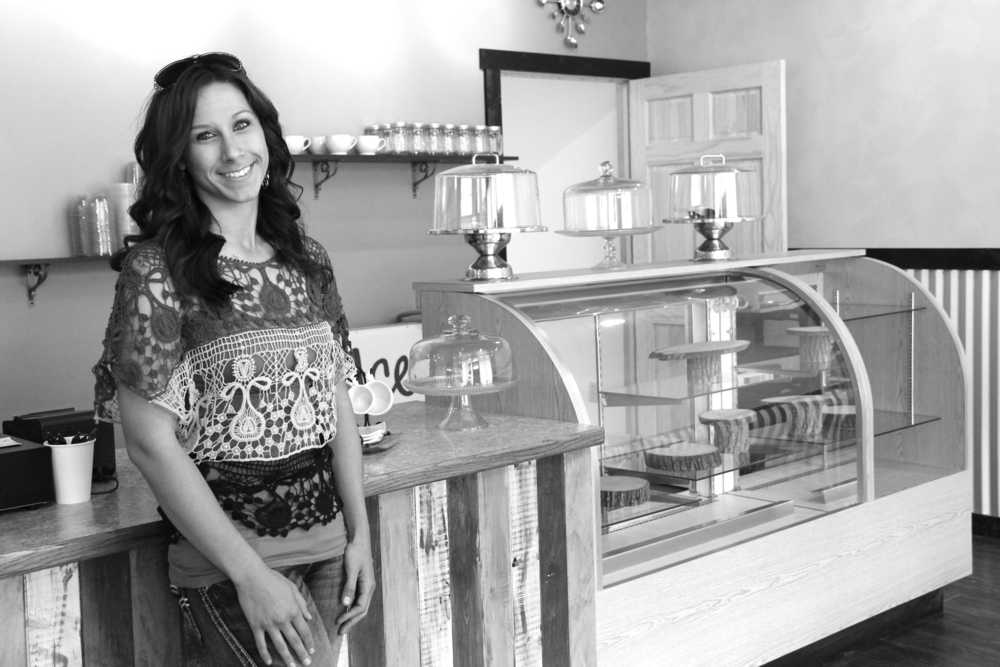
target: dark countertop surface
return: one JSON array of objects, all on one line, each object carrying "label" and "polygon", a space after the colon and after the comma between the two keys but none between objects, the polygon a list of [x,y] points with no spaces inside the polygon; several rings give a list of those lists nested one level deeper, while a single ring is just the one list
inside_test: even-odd
[{"label": "dark countertop surface", "polygon": [[[426,406],[421,400],[397,405],[379,420],[385,420],[391,433],[381,444],[386,450],[364,456],[366,496],[374,496],[479,471],[598,445],[604,440],[601,428],[543,419],[484,414],[490,426],[476,431],[459,432],[443,431],[435,427],[445,413],[439,408]],[[92,501],[75,505],[51,505],[0,513],[0,579],[64,563],[105,555],[166,539],[166,529],[156,510],[157,504],[143,478],[122,449],[118,450],[117,466],[118,489],[110,493],[92,496]],[[95,484],[94,492],[110,486]]]}]

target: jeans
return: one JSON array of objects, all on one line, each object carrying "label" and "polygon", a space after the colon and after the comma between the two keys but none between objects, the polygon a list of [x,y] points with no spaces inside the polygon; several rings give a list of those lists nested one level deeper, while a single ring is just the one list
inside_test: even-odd
[{"label": "jeans", "polygon": [[[256,667],[264,664],[257,650],[251,630],[240,606],[235,588],[231,581],[228,580],[197,589],[172,587],[182,611],[184,630],[183,648],[185,663],[188,667]],[[343,609],[339,602],[344,577],[342,556],[328,560],[275,569],[296,585],[306,601],[312,618],[309,625],[314,640],[315,652],[311,657],[313,667],[336,667],[342,637],[337,634],[336,619]],[[285,665],[268,639],[273,666]]]}]

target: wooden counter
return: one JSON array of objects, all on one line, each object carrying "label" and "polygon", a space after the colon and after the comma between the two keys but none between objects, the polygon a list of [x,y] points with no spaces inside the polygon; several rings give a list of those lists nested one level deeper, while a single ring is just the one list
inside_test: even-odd
[{"label": "wooden counter", "polygon": [[[392,432],[392,449],[365,457],[365,480],[379,588],[367,619],[352,635],[351,666],[419,664],[412,488],[430,482],[448,479],[454,615],[468,632],[455,632],[453,647],[456,665],[513,665],[509,588],[498,584],[509,572],[505,466],[536,459],[539,467],[539,514],[544,530],[540,547],[544,566],[543,603],[552,621],[545,629],[546,664],[595,664],[593,576],[580,578],[580,570],[592,570],[596,541],[593,511],[595,493],[588,449],[604,440],[599,428],[535,418],[488,415],[489,428],[470,432],[444,432],[433,426],[442,418],[441,410],[416,402],[398,405],[385,418]],[[118,453],[119,490],[74,506],[55,505],[0,514],[0,597],[5,619],[25,617],[24,574],[78,561],[80,569],[80,641],[85,665],[180,665],[178,608],[167,587],[165,560],[166,532],[146,483],[122,451]],[[28,648],[23,624],[5,623],[0,631],[0,665],[27,665]]]}]

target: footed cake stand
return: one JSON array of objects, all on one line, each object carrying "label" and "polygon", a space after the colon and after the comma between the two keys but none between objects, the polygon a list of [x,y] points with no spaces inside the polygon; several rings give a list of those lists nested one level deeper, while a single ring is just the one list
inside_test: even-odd
[{"label": "footed cake stand", "polygon": [[505,390],[513,386],[517,380],[487,384],[477,384],[465,386],[450,386],[437,384],[409,382],[407,386],[412,391],[429,396],[446,396],[451,398],[448,412],[442,421],[438,424],[438,428],[444,430],[463,431],[474,430],[486,427],[488,423],[471,405],[470,396],[497,393]]},{"label": "footed cake stand", "polygon": [[604,254],[602,261],[590,268],[597,270],[617,269],[628,266],[620,260],[615,242],[618,238],[649,234],[661,228],[656,226],[613,229],[597,229],[557,230],[557,233],[568,236],[583,237],[594,237],[599,236],[604,238],[603,250]]}]

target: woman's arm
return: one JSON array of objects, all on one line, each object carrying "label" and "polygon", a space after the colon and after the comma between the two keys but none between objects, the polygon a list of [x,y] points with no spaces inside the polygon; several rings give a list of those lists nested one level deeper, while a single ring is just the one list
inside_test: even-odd
[{"label": "woman's arm", "polygon": [[304,598],[289,580],[267,566],[239,533],[219,506],[208,484],[177,441],[175,434],[176,418],[166,410],[150,403],[120,383],[117,389],[122,424],[128,454],[145,478],[162,509],[178,530],[203,555],[235,584],[241,606],[252,628],[258,650],[266,664],[272,663],[265,638],[270,639],[280,657],[290,665],[293,661],[290,648],[304,665],[310,663],[309,655],[313,652],[313,639],[306,621],[310,618]]},{"label": "woman's arm", "polygon": [[341,499],[348,540],[344,557],[345,572],[346,576],[341,602],[347,608],[337,619],[339,634],[343,634],[366,615],[375,587],[370,535],[363,486],[362,458],[360,437],[355,424],[352,405],[347,395],[346,381],[341,380],[336,387],[336,402],[338,418],[337,431],[332,443],[334,452],[333,465],[335,479]]}]

